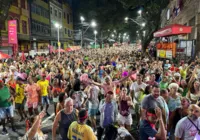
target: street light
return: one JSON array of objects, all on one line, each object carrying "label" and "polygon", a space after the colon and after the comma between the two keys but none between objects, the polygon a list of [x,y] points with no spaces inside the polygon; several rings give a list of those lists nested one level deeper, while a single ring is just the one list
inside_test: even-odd
[{"label": "street light", "polygon": [[59,35],[59,31],[62,27],[59,23],[55,23],[55,27],[57,28],[58,40],[58,60],[60,57],[60,47],[61,43],[60,45]]},{"label": "street light", "polygon": [[112,34],[113,39],[114,38],[114,34]]},{"label": "street light", "polygon": [[140,26],[144,27],[145,25],[145,23],[142,23],[142,24],[131,18],[125,17],[125,23],[129,22],[127,21],[130,20]]},{"label": "street light", "polygon": [[91,27],[96,27],[97,25],[95,21],[92,21],[91,23]]},{"label": "street light", "polygon": [[142,11],[143,10],[140,10],[139,9],[138,13],[141,17]]},{"label": "street light", "polygon": [[80,18],[81,22],[85,21],[85,19],[82,15]]},{"label": "street light", "polygon": [[141,25],[142,27],[146,27],[144,26],[147,24],[143,23]]},{"label": "street light", "polygon": [[95,37],[95,50],[96,48],[96,39],[97,31],[96,30],[94,31]]}]

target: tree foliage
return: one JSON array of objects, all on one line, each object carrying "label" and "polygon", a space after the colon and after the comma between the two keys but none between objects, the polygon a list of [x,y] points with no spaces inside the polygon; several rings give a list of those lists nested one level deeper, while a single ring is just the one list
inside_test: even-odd
[{"label": "tree foliage", "polygon": [[99,34],[102,33],[103,33],[104,38],[106,35],[107,37],[112,33],[111,31],[117,30],[117,33],[124,32],[127,28],[127,24],[124,23],[124,19],[125,15],[129,12],[127,9],[123,8],[123,6],[119,1],[115,0],[87,0],[87,2],[83,0],[80,2],[81,7],[79,7],[79,11],[80,15],[79,16],[83,15],[87,20],[88,21],[94,19],[97,21],[98,27],[97,26]]},{"label": "tree foliage", "polygon": [[[140,36],[142,40],[142,44],[143,50],[146,50],[147,47],[150,42],[153,38],[153,33],[160,28],[161,20],[161,13],[164,8],[166,8],[169,3],[169,0],[117,0],[122,3],[125,9],[133,9],[138,7],[142,7],[143,11],[142,16],[146,21],[146,25],[145,28],[141,29],[140,32]],[[146,31],[146,35],[144,37],[143,33],[144,29]]]}]

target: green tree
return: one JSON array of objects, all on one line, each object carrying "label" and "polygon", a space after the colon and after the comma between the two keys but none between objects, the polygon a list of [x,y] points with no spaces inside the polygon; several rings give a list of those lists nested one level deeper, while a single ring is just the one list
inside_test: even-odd
[{"label": "green tree", "polygon": [[119,39],[117,38],[119,34],[127,30],[127,24],[124,23],[124,16],[129,12],[127,9],[123,8],[123,6],[119,1],[115,0],[86,0],[88,1],[81,0],[80,3],[81,7],[79,7],[79,11],[80,15],[79,16],[83,15],[87,20],[88,21],[93,19],[96,20],[96,21],[98,25],[98,36],[101,36],[101,41],[99,42],[102,42],[102,35],[104,40],[110,37],[110,36],[115,29],[117,33],[115,34],[116,38],[114,39]]},{"label": "green tree", "polygon": [[[142,13],[142,17],[146,20],[146,26],[139,31],[139,34],[142,41],[142,45],[143,51],[145,51],[150,42],[153,38],[153,33],[159,29],[160,28],[161,20],[161,13],[164,8],[166,8],[169,3],[169,0],[117,0],[122,3],[125,9],[134,9],[140,7],[142,7],[143,11]],[[144,37],[143,31],[146,31],[145,35]]]}]

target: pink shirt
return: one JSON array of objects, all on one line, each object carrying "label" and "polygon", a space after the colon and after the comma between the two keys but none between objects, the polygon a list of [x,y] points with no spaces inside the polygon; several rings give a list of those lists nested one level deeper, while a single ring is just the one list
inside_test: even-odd
[{"label": "pink shirt", "polygon": [[28,93],[27,98],[27,102],[32,103],[38,102],[38,93],[39,95],[38,91],[40,90],[39,84],[38,86],[35,82],[33,85],[29,85],[29,84],[26,86],[25,91]]}]

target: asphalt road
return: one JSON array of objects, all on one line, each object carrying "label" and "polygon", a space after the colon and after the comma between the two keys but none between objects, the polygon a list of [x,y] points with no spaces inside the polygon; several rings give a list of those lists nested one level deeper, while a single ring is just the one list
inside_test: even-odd
[{"label": "asphalt road", "polygon": [[[13,132],[10,127],[10,124],[6,125],[6,127],[8,131],[8,135],[3,135],[1,134],[2,130],[2,126],[0,126],[0,140],[18,140],[25,135],[25,121],[19,122],[20,118],[15,112],[14,121],[15,119],[15,127],[17,131],[18,132]],[[45,116],[42,122],[42,127],[41,129],[44,133],[48,135],[48,140],[51,140],[52,138],[51,132],[53,121],[55,116],[53,112],[54,112],[53,105],[51,104],[48,110],[48,112],[52,115],[50,116]]]}]

